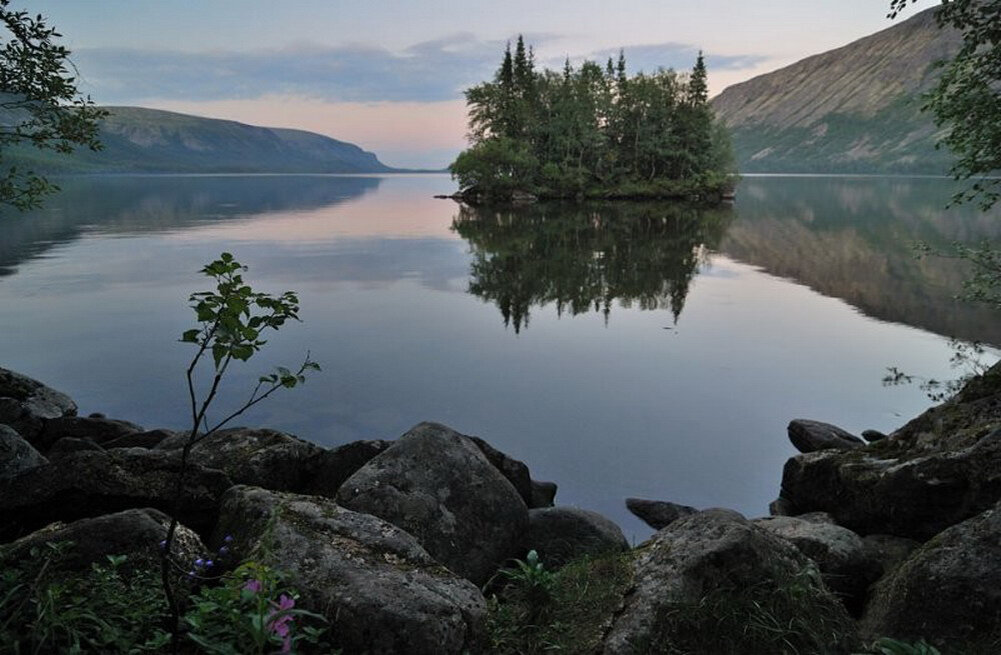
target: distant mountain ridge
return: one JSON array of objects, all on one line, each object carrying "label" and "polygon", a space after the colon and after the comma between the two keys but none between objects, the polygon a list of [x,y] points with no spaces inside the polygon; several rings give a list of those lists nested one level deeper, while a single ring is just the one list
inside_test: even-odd
[{"label": "distant mountain ridge", "polygon": [[719,117],[731,128],[739,168],[742,172],[829,173],[947,173],[953,160],[948,150],[935,150],[938,132],[930,115],[921,111],[921,95],[932,88],[938,78],[937,62],[951,58],[961,46],[960,34],[952,29],[938,29],[934,7],[896,25],[842,47],[807,58],[778,70],[729,87],[710,101]]},{"label": "distant mountain ridge", "polygon": [[22,161],[43,172],[102,173],[375,173],[399,171],[380,162],[376,155],[353,144],[301,130],[252,126],[234,121],[206,118],[173,112],[135,107],[108,107],[110,114],[102,123],[100,136],[104,149],[98,152],[80,149],[68,156],[21,146],[3,156]]}]

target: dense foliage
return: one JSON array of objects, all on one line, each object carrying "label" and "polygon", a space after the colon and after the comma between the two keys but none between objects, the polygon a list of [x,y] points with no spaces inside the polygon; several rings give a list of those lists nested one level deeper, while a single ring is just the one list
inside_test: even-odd
[{"label": "dense foliage", "polygon": [[29,144],[35,148],[67,153],[81,145],[98,150],[98,120],[106,115],[105,111],[94,106],[89,97],[83,97],[78,93],[68,50],[54,41],[61,35],[44,21],[43,17],[9,9],[10,0],[0,0],[0,205],[11,205],[22,210],[37,206],[44,195],[58,189],[50,181],[32,171],[2,162],[2,151],[16,144]]},{"label": "dense foliage", "polygon": [[731,184],[733,161],[728,134],[716,120],[708,103],[707,74],[701,52],[690,75],[662,69],[650,74],[627,75],[625,57],[621,52],[616,64],[610,58],[604,68],[589,60],[576,69],[567,61],[562,72],[536,70],[532,53],[520,36],[513,55],[509,46],[494,79],[466,90],[472,144],[449,168],[462,190],[490,197],[510,197],[513,192],[526,192],[545,197],[668,197],[717,195]]}]

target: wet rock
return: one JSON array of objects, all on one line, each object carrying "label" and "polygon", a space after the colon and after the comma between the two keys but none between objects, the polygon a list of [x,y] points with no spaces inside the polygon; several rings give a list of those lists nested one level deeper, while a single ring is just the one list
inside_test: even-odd
[{"label": "wet rock", "polygon": [[40,454],[32,445],[25,440],[12,428],[6,425],[0,425],[0,480],[7,480],[16,477],[23,472],[47,463],[47,459]]},{"label": "wet rock", "polygon": [[56,441],[48,451],[48,456],[51,461],[57,460],[71,453],[85,451],[100,451],[104,450],[100,445],[93,440],[88,438],[64,437]]},{"label": "wet rock", "polygon": [[559,568],[571,560],[587,555],[595,556],[629,550],[629,545],[620,528],[615,523],[598,513],[573,507],[552,507],[529,510],[529,526],[524,542],[524,550],[536,550],[542,562],[549,569]]},{"label": "wet rock", "polygon": [[862,631],[869,636],[890,636],[897,639],[915,640],[923,638],[950,653],[995,652],[981,649],[1001,638],[998,628],[1001,617],[1001,508],[996,507],[948,529],[926,543],[876,585],[862,621]]},{"label": "wet rock", "polygon": [[794,419],[789,423],[787,430],[790,441],[801,453],[808,453],[823,450],[833,449],[838,450],[850,450],[866,445],[863,440],[834,425],[817,421],[802,419]]},{"label": "wet rock", "polygon": [[[165,539],[170,520],[166,514],[151,508],[133,509],[93,518],[81,519],[68,524],[54,523],[0,548],[0,560],[23,561],[29,558],[32,548],[44,549],[47,543],[72,542],[72,546],[65,550],[63,556],[51,564],[61,570],[76,571],[88,568],[92,563],[107,564],[106,555],[127,555],[121,570],[127,571],[137,568],[159,568],[161,556],[160,542]],[[188,562],[205,554],[206,550],[199,536],[182,524],[176,529],[172,551],[179,561]]]},{"label": "wet rock", "polygon": [[88,439],[102,446],[106,442],[117,439],[123,436],[143,431],[142,427],[126,421],[104,418],[67,416],[46,420],[42,429],[35,439],[36,446],[41,450],[48,450],[58,441],[64,438]]},{"label": "wet rock", "polygon": [[334,498],[343,482],[372,459],[389,448],[392,442],[384,440],[360,440],[329,449],[315,455],[311,464],[312,478],[304,492]]},{"label": "wet rock", "polygon": [[36,380],[7,369],[0,368],[0,424],[6,424],[15,430],[31,444],[41,431],[46,420],[66,416],[76,416],[77,406],[68,396],[49,387]]},{"label": "wet rock", "polygon": [[801,512],[819,510],[829,512],[839,524],[863,535],[876,533],[891,534],[923,541],[951,526],[991,507],[1001,498],[1001,430],[994,430],[967,447],[957,450],[944,450],[913,456],[894,448],[894,438],[848,453],[825,451],[799,455],[788,460],[783,471],[781,494]]},{"label": "wet rock", "polygon": [[[191,451],[191,458],[203,466],[222,470],[234,483],[250,484],[276,490],[303,491],[312,480],[313,458],[322,453],[323,448],[293,436],[274,430],[237,427],[219,431],[197,442]],[[187,439],[187,433],[177,433],[160,442],[155,448],[159,451],[180,451]]]},{"label": "wet rock", "polygon": [[[69,521],[136,508],[152,507],[164,511],[172,511],[177,477],[180,467],[180,456],[176,453],[151,451],[137,448],[108,451],[86,451],[70,453],[58,460],[25,472],[13,480],[0,481],[0,539],[8,540],[28,533],[56,521]],[[178,517],[181,522],[202,533],[210,530],[217,516],[219,499],[231,483],[223,472],[196,464],[189,465],[183,497]]]},{"label": "wet rock", "polygon": [[483,585],[502,562],[516,554],[528,524],[527,507],[519,494],[487,459],[473,441],[443,425],[432,423],[421,423],[402,436],[389,448],[362,467],[340,487],[336,500],[344,507],[377,516],[409,532],[436,559],[460,575]]},{"label": "wet rock", "polygon": [[860,615],[869,586],[876,581],[882,572],[882,568],[878,561],[870,557],[861,538],[854,532],[825,520],[823,513],[814,513],[815,520],[811,521],[798,517],[774,517],[755,519],[752,523],[789,542],[815,563],[822,574],[825,583],[830,590],[842,597],[849,612],[855,616]]},{"label": "wet rock", "polygon": [[558,488],[555,482],[531,480],[531,496],[528,505],[530,509],[538,508],[553,507]]},{"label": "wet rock", "polygon": [[628,510],[655,530],[659,530],[684,517],[699,512],[695,508],[666,501],[649,500],[637,498],[627,498],[625,502]]},{"label": "wet rock", "polygon": [[329,499],[236,486],[224,496],[216,540],[226,534],[233,535],[233,553],[282,569],[301,596],[297,606],[327,616],[336,646],[349,653],[406,653],[414,655],[445,653],[484,652],[486,604],[477,587],[436,563],[411,535],[378,518],[344,509]]},{"label": "wet rock", "polygon": [[[784,593],[795,579],[797,588],[812,590],[789,606],[806,616],[822,615],[845,626],[851,626],[842,606],[818,583],[809,582],[810,561],[788,542],[754,525],[735,512],[715,509],[701,512],[674,521],[637,549],[633,589],[627,594],[606,638],[603,652],[610,655],[653,651],[658,645],[680,641],[710,643],[717,635],[676,633],[679,607],[698,607],[709,595],[733,595],[734,602],[747,602],[749,610],[754,597],[739,596],[751,588],[764,595]],[[772,652],[767,645],[755,644],[756,651],[747,648],[734,651],[732,643],[730,652]],[[848,652],[844,645],[825,643],[826,652]],[[705,623],[716,631],[720,622],[713,615]],[[741,631],[747,624],[742,610],[740,614]],[[800,645],[799,652],[820,652]],[[799,618],[783,616],[781,622]],[[725,652],[712,649],[699,652]]]}]

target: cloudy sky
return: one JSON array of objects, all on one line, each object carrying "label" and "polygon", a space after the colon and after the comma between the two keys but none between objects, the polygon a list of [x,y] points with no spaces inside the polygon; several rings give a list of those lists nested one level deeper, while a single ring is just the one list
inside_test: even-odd
[{"label": "cloudy sky", "polygon": [[[81,88],[100,104],[154,107],[265,125],[307,129],[359,144],[392,166],[443,167],[464,146],[465,113],[461,90],[493,75],[507,41],[523,33],[544,66],[559,67],[564,59],[605,58],[623,48],[632,71],[671,67],[682,71],[690,68],[699,49],[705,51],[712,94],[729,85],[838,46],[892,25],[886,17],[888,0],[622,0],[618,2],[583,0],[364,0],[13,0],[12,7],[42,13],[60,30],[80,73]],[[938,3],[934,0],[920,0],[904,17]]]}]

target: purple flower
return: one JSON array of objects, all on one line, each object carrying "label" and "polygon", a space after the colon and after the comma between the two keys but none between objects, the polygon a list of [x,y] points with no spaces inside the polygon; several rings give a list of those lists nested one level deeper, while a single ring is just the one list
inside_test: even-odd
[{"label": "purple flower", "polygon": [[223,540],[226,543],[232,543],[233,539],[232,535],[226,535]]},{"label": "purple flower", "polygon": [[195,571],[192,570],[187,573],[187,577],[190,579],[194,579],[196,576],[196,575]]},{"label": "purple flower", "polygon": [[218,551],[220,555],[224,556],[228,554],[230,549],[226,546],[221,546]]},{"label": "purple flower", "polygon": [[203,559],[199,558],[195,560],[194,565],[195,567],[199,568],[203,567],[205,563]]},{"label": "purple flower", "polygon": [[214,564],[213,560],[209,559],[204,562],[204,566],[207,568],[211,568]]},{"label": "purple flower", "polygon": [[[295,605],[294,599],[285,594],[281,594],[277,604],[273,603],[274,607],[268,614],[268,628],[279,636],[283,638],[283,647],[281,652],[286,653],[291,651],[291,629],[290,625],[293,620],[293,616],[288,613]],[[277,618],[271,619],[276,616],[277,614]]]},{"label": "purple flower", "polygon": [[244,591],[248,591],[252,593],[257,593],[261,591],[262,587],[261,581],[254,579],[252,579],[247,581],[243,588]]},{"label": "purple flower", "polygon": [[159,546],[161,550],[165,550],[166,548],[167,543],[166,540],[162,540],[159,542]]}]

